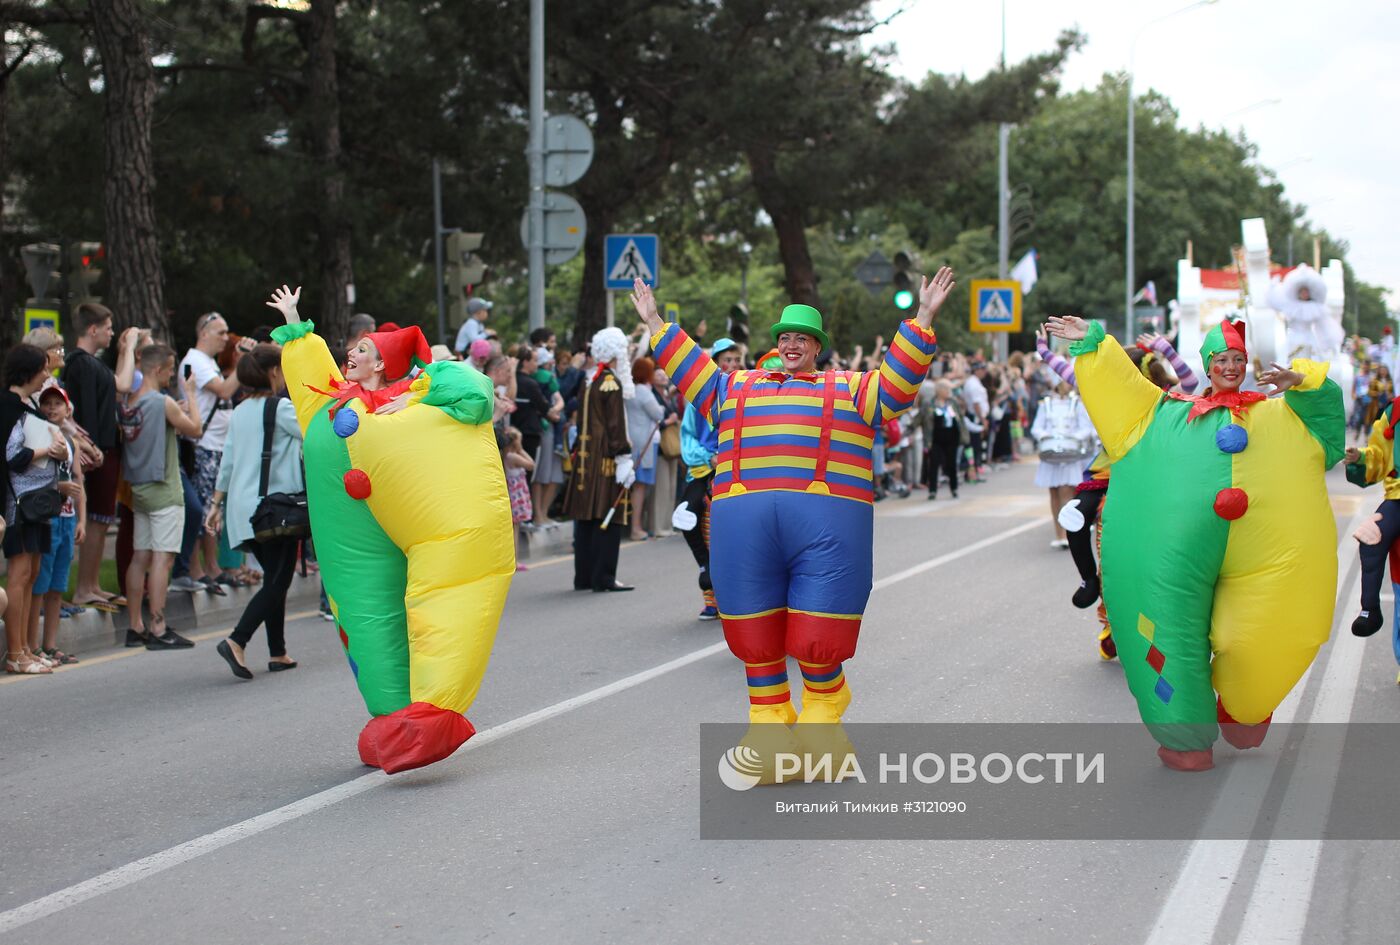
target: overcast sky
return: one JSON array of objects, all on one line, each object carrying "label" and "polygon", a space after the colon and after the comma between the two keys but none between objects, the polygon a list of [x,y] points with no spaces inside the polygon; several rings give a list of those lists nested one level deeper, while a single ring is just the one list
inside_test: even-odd
[{"label": "overcast sky", "polygon": [[[1137,33],[1136,90],[1157,89],[1174,103],[1185,126],[1241,128],[1259,148],[1259,162],[1276,170],[1290,200],[1307,205],[1309,218],[1350,243],[1350,259],[1361,279],[1390,288],[1392,308],[1400,302],[1400,160],[1400,3],[1395,0],[1223,0],[1173,15],[1142,30],[1154,18],[1183,9],[1190,0],[1060,0],[1005,0],[1007,58],[1011,63],[1051,47],[1060,30],[1076,26],[1088,37],[1084,48],[1070,59],[1063,79],[1066,91],[1096,86],[1104,73],[1127,70],[1132,37]],[[882,17],[905,10],[874,35],[873,42],[896,45],[895,72],[915,80],[930,70],[979,77],[997,65],[1001,49],[1001,7],[997,0],[876,0],[874,11]],[[1282,260],[1287,250],[1275,243],[1274,258]],[[1307,262],[1312,250],[1294,250]]]}]

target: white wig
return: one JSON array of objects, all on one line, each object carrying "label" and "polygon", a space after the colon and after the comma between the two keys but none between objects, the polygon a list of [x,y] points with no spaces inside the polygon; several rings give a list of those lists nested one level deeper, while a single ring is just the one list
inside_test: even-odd
[{"label": "white wig", "polygon": [[624,398],[629,400],[634,397],[635,391],[628,354],[629,347],[626,335],[618,327],[607,327],[596,332],[592,339],[591,352],[598,363],[608,365],[621,384]]}]

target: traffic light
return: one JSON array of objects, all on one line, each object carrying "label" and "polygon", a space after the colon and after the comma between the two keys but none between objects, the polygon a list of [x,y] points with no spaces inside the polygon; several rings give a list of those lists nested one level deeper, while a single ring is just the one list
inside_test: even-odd
[{"label": "traffic light", "polygon": [[57,288],[62,277],[60,272],[61,258],[61,250],[57,244],[47,243],[37,243],[21,246],[21,256],[26,272],[26,276],[32,292],[34,302],[50,299],[49,292],[50,287]]},{"label": "traffic light", "polygon": [[68,287],[69,297],[73,304],[97,299],[93,289],[103,274],[100,264],[105,258],[105,248],[102,243],[91,241],[80,241],[66,244]]},{"label": "traffic light", "polygon": [[915,264],[912,254],[903,250],[896,253],[893,258],[894,273],[892,280],[895,291],[894,296],[894,303],[899,310],[906,310],[912,308],[916,299],[915,286],[912,270]]},{"label": "traffic light", "polygon": [[731,308],[728,319],[727,330],[728,337],[738,345],[747,345],[749,341],[749,313],[747,305],[741,302],[736,304]]},{"label": "traffic light", "polygon": [[458,327],[467,319],[466,302],[473,292],[473,288],[485,281],[488,271],[486,264],[475,252],[483,244],[484,234],[457,231],[447,234],[444,253],[444,279],[447,291],[448,315],[451,326]]}]

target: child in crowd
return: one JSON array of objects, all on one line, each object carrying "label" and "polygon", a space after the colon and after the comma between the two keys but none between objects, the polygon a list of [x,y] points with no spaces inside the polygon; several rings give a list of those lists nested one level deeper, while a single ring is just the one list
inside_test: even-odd
[{"label": "child in crowd", "polygon": [[[524,449],[522,432],[511,426],[505,434],[505,447],[501,450],[511,508],[513,522],[515,526],[516,557],[518,562],[524,557],[524,541],[522,524],[532,521],[533,509],[527,475],[535,466],[534,461]],[[516,571],[524,571],[527,567],[518,563]]]},{"label": "child in crowd", "polygon": [[[76,663],[78,659],[57,649],[57,637],[63,604],[62,598],[68,587],[75,545],[82,542],[85,533],[86,513],[86,496],[83,488],[84,476],[78,457],[78,444],[72,433],[72,407],[66,392],[55,383],[43,389],[39,396],[39,409],[46,419],[61,431],[69,450],[69,459],[56,461],[58,484],[65,497],[59,515],[50,521],[50,549],[42,555],[37,576],[33,588],[28,620],[28,635],[31,651],[57,665]],[[42,647],[40,643],[40,602],[43,612]],[[64,483],[74,484],[64,490]]]}]

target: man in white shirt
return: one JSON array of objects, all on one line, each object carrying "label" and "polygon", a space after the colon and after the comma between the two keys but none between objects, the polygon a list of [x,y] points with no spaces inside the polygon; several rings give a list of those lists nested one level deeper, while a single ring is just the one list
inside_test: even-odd
[{"label": "man in white shirt", "polygon": [[981,430],[971,431],[971,442],[973,461],[973,474],[980,478],[980,469],[984,461],[984,453],[985,433],[990,410],[989,399],[984,383],[987,372],[985,362],[979,359],[971,361],[969,374],[963,384],[962,396],[968,410],[975,415],[976,424]]},{"label": "man in white shirt", "polygon": [[485,323],[494,304],[478,297],[472,297],[467,301],[466,308],[468,316],[458,333],[454,347],[455,352],[465,358],[473,341],[485,338]]},{"label": "man in white shirt", "polygon": [[[232,410],[231,399],[240,386],[235,371],[225,378],[216,361],[227,345],[229,332],[226,320],[216,311],[200,316],[196,323],[196,345],[187,351],[179,366],[180,379],[188,374],[194,379],[199,415],[203,419],[201,436],[194,438],[194,468],[189,478],[200,504],[197,519],[202,522],[202,507],[207,507],[213,494]],[[204,551],[204,567],[200,569],[192,553],[188,564],[191,576],[178,575],[172,583],[172,589],[195,590],[195,582],[202,580],[203,585],[216,587],[219,574],[217,537],[203,533],[201,528],[197,545]],[[252,348],[252,338],[240,341],[241,353]]]}]

